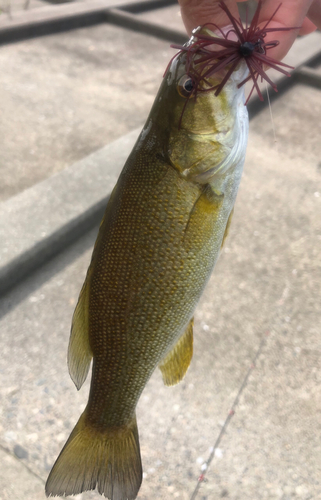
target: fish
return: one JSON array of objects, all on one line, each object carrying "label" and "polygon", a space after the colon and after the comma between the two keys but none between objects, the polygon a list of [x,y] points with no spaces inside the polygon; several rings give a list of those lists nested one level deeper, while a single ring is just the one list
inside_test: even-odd
[{"label": "fish", "polygon": [[[92,257],[73,317],[68,352],[68,364],[70,375],[78,390],[83,386],[92,361],[92,376],[88,403],[50,472],[46,485],[46,496],[72,495],[97,488],[98,492],[112,500],[136,499],[142,480],[142,465],[135,409],[143,390],[155,369],[159,366],[165,385],[170,386],[179,382],[185,376],[193,355],[193,317],[195,309],[214,267],[229,229],[244,162],[248,135],[248,117],[243,89],[238,86],[247,76],[247,66],[242,60],[234,70],[217,96],[212,92],[199,92],[196,99],[192,94],[194,83],[186,69],[187,54],[183,51],[171,60],[147,120],[110,196],[94,248]],[[219,84],[219,74],[214,72],[202,86]]]}]

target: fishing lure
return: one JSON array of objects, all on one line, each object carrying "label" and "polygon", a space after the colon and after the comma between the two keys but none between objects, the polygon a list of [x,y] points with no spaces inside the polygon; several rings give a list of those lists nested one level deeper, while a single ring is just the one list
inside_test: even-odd
[{"label": "fishing lure", "polygon": [[[186,72],[189,77],[185,84],[185,91],[196,98],[198,92],[204,92],[213,91],[218,96],[241,61],[245,61],[249,71],[249,75],[237,85],[240,89],[248,80],[253,80],[253,86],[246,100],[246,105],[255,89],[261,101],[263,101],[263,96],[258,84],[259,79],[264,80],[272,86],[273,90],[277,92],[277,87],[267,74],[265,68],[274,68],[290,78],[291,74],[284,68],[290,69],[294,68],[267,55],[267,51],[279,45],[279,40],[265,42],[266,35],[271,32],[288,31],[299,28],[293,27],[273,28],[268,27],[282,5],[280,4],[263,27],[257,26],[262,5],[262,0],[259,0],[257,9],[250,24],[246,23],[245,28],[240,18],[233,16],[224,2],[219,2],[219,6],[225,12],[231,23],[232,27],[226,32],[214,23],[209,23],[195,29],[191,41],[183,46],[174,44],[170,47],[179,49],[180,53],[186,53]],[[220,83],[212,87],[208,79],[214,75],[225,69],[227,70]],[[218,33],[220,37],[206,33],[205,28],[210,28]]]}]

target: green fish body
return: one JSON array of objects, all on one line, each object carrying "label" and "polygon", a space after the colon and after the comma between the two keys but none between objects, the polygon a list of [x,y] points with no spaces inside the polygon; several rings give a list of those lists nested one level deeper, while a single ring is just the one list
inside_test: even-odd
[{"label": "green fish body", "polygon": [[200,93],[196,100],[191,99],[186,103],[185,54],[175,58],[166,74],[146,123],[110,197],[95,246],[92,258],[74,315],[68,354],[69,372],[79,390],[84,381],[93,358],[92,380],[88,404],[54,465],[46,485],[46,495],[70,495],[97,488],[100,493],[113,500],[135,499],[141,484],[142,472],[135,408],[143,389],[156,367],[160,367],[165,385],[175,384],[183,378],[190,363],[193,347],[193,313],[218,257],[228,228],[242,172],[247,139],[248,122],[243,93],[236,85],[244,78],[244,66],[235,71],[218,98],[211,92]]}]

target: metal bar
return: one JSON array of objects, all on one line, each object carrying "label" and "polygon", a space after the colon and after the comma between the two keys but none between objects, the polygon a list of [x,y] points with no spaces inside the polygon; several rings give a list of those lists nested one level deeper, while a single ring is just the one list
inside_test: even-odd
[{"label": "metal bar", "polygon": [[187,35],[182,32],[155,24],[145,20],[141,19],[133,14],[119,9],[108,9],[105,13],[107,22],[129,29],[150,35],[162,39],[181,44],[184,44],[188,39]]},{"label": "metal bar", "polygon": [[0,266],[0,298],[17,284],[25,279],[50,260],[77,241],[96,226],[98,226],[104,214],[110,194],[105,198],[75,219],[62,226],[57,230],[51,233],[42,242],[38,242],[34,247],[17,258],[12,260],[8,266]]},{"label": "metal bar", "polygon": [[140,13],[161,8],[167,7],[173,5],[178,5],[176,0],[147,0],[143,1],[139,1],[122,6],[118,7],[122,10],[126,10],[127,12],[134,13]]},{"label": "metal bar", "polygon": [[90,2],[74,2],[61,5],[48,6],[17,13],[10,16],[2,15],[0,18],[0,44],[11,43],[34,37],[41,36],[106,22],[106,11],[110,9],[120,8],[123,10],[139,12],[167,6],[174,3],[174,0],[141,0],[137,2],[129,0],[94,0]]},{"label": "metal bar", "polygon": [[[110,1],[102,0],[94,0],[92,3],[80,2],[69,3],[64,5],[54,6],[47,6],[16,14],[11,19],[3,15],[0,19],[0,44],[19,41],[27,38],[39,36],[72,29],[76,27],[94,24],[105,21],[104,13],[111,3]],[[116,0],[113,5],[120,3]]]},{"label": "metal bar", "polygon": [[295,71],[294,75],[295,81],[301,83],[314,87],[318,89],[321,89],[321,72],[307,66],[302,66],[296,71]]}]

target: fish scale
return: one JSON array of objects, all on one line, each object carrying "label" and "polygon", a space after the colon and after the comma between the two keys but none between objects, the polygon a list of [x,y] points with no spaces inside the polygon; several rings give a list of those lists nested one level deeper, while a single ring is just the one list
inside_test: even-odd
[{"label": "fish scale", "polygon": [[[171,169],[171,175],[166,175],[153,191],[148,190],[149,204],[145,197],[144,204],[145,210],[141,215],[136,213],[128,219],[126,207],[121,205],[118,209],[120,215],[113,218],[118,229],[115,235],[112,229],[102,227],[102,231],[109,231],[109,237],[100,253],[103,270],[99,269],[100,261],[94,271],[97,280],[103,280],[104,276],[109,274],[110,267],[114,265],[113,272],[119,277],[118,286],[122,300],[117,300],[118,307],[110,311],[107,296],[101,283],[95,283],[95,288],[105,297],[103,306],[105,310],[101,311],[102,303],[99,304],[99,312],[95,314],[95,296],[93,291],[90,307],[92,311],[92,328],[97,331],[102,330],[101,324],[95,324],[95,318],[109,318],[108,330],[105,332],[106,346],[108,350],[108,337],[115,337],[115,329],[124,321],[124,328],[119,334],[119,349],[122,353],[122,347],[135,341],[135,350],[127,357],[126,370],[116,377],[115,388],[107,384],[108,400],[119,401],[127,419],[132,417],[140,394],[155,366],[177,337],[190,318],[196,301],[194,289],[198,286],[196,278],[204,284],[204,272],[200,269],[206,264],[204,260],[197,260],[191,259],[188,265],[177,265],[186,262],[182,242],[192,206],[199,195],[200,189],[197,185],[192,187],[193,196],[189,192],[190,206],[175,203],[179,199],[184,200],[187,185],[191,191],[190,183],[182,179],[180,188],[177,192],[172,190],[168,193],[171,197],[163,200],[162,195],[178,173]],[[132,247],[128,233],[138,235],[139,243],[135,258],[128,259],[121,251],[116,262],[110,255],[109,247],[114,247],[113,243],[107,244],[119,238],[121,242],[126,241],[126,252],[132,255]],[[92,395],[96,410],[99,400],[110,416],[110,407],[97,389],[102,386],[95,378],[95,368]],[[115,373],[115,363],[111,363],[108,355],[103,356],[101,344],[99,342],[97,360],[107,366]],[[136,395],[136,399],[132,398],[132,405],[122,403],[124,391]],[[121,180],[135,197],[130,180],[124,175]],[[124,277],[132,276],[130,284],[126,288],[131,291],[129,299],[126,295]],[[158,246],[150,237],[148,227],[158,234]],[[194,280],[192,296],[193,301],[188,300],[188,289]],[[119,199],[130,203],[130,197],[126,195],[126,188]],[[140,361],[141,356],[148,360],[149,370]],[[157,283],[160,269],[164,275],[162,283]],[[113,345],[112,356],[116,357],[117,342]],[[149,185],[147,175],[141,178],[144,185]],[[163,309],[170,301],[172,309],[167,311]],[[131,366],[135,372],[135,377],[128,376],[132,371]],[[105,367],[104,380],[109,379]],[[187,300],[181,294],[184,287]],[[117,418],[123,421],[117,408]],[[137,186],[138,191],[142,193],[142,186]],[[95,356],[95,346],[92,342],[92,349]],[[182,210],[184,223],[180,217]],[[117,272],[117,263],[121,269]],[[151,333],[154,339],[151,343]],[[171,216],[169,208],[173,211]]]},{"label": "fish scale", "polygon": [[[115,418],[120,425],[125,424],[132,419],[136,405],[142,391],[155,367],[173,345],[190,319],[213,264],[213,258],[216,248],[211,242],[213,235],[212,226],[208,232],[209,245],[203,232],[201,238],[189,224],[192,211],[197,201],[202,195],[203,187],[186,181],[175,169],[166,167],[167,172],[157,184],[153,183],[154,174],[166,166],[155,163],[155,170],[145,169],[143,176],[140,161],[138,161],[121,176],[119,186],[114,195],[117,199],[115,213],[107,219],[100,230],[109,236],[101,241],[102,248],[97,247],[99,257],[93,267],[92,291],[89,305],[91,332],[102,332],[100,336],[90,335],[90,342],[93,354],[97,360],[93,370],[93,381],[87,415],[89,421],[104,421],[106,425],[114,425]],[[116,364],[114,359],[121,360],[122,354],[131,343],[136,347],[126,358],[126,370],[120,363]],[[132,204],[132,198],[145,209],[139,213],[133,211],[128,217],[127,206]],[[186,245],[186,231],[192,232],[193,245]],[[163,285],[158,284],[159,269],[164,272]],[[118,277],[116,288],[111,277],[111,286],[107,278],[114,275]],[[133,257],[133,234],[138,240]],[[156,242],[150,238],[151,231],[158,235]],[[131,180],[133,176],[136,181],[134,189]],[[216,219],[211,217],[211,225],[215,225]],[[118,304],[110,310],[109,303]],[[115,259],[114,249],[120,249]],[[96,371],[101,364],[106,368]],[[201,248],[207,249],[200,255]],[[134,395],[129,401],[128,394]],[[104,344],[99,340],[104,337]],[[105,318],[109,319],[107,326]],[[142,354],[145,362],[141,360]]]},{"label": "fish scale", "polygon": [[99,232],[86,278],[74,313],[68,352],[69,372],[78,389],[83,384],[93,358],[91,386],[88,404],[55,463],[46,485],[47,495],[70,495],[97,488],[98,492],[113,500],[135,500],[143,477],[135,410],[140,396],[155,368],[159,365],[165,385],[173,385],[183,378],[191,361],[193,350],[193,313],[217,259],[228,229],[242,172],[246,146],[248,121],[243,92],[236,86],[244,77],[244,67],[240,65],[217,98],[212,92],[205,92],[187,102],[180,88],[182,78],[186,79],[185,54],[180,54],[170,65],[145,126],[127,161],[109,200]]}]

